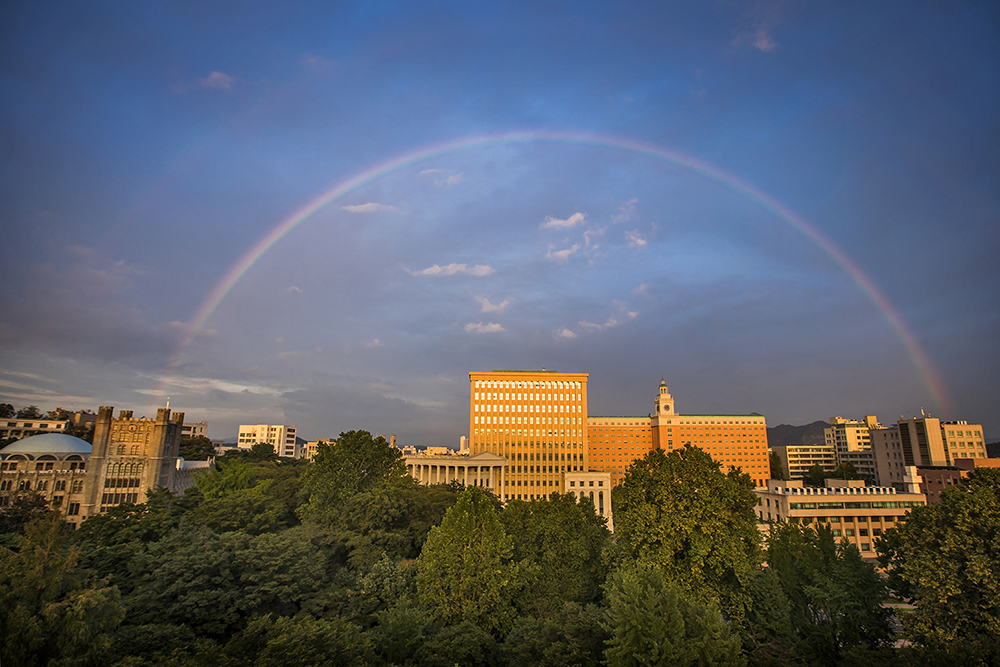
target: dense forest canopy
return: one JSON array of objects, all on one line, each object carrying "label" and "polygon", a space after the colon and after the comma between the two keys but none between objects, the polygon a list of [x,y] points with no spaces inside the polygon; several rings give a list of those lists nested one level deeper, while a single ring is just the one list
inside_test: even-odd
[{"label": "dense forest canopy", "polygon": [[[997,652],[997,527],[1000,516],[1000,475],[978,470],[965,485],[944,492],[941,504],[915,509],[879,546],[888,581],[852,547],[822,526],[776,523],[763,541],[755,523],[753,482],[738,470],[726,471],[698,448],[652,453],[634,463],[613,496],[616,532],[613,536],[590,502],[555,493],[545,500],[500,502],[486,489],[454,485],[420,486],[405,474],[399,450],[361,430],[322,446],[314,461],[283,459],[264,449],[228,453],[182,497],[158,488],[140,504],[119,506],[70,532],[40,498],[24,494],[0,513],[0,660],[13,665],[225,667],[239,665],[611,665],[924,665],[985,664]],[[917,605],[902,624],[913,646],[896,650],[890,610],[883,606],[890,592]],[[935,570],[940,553],[963,564],[963,578]],[[932,583],[949,580],[947,595]]]}]

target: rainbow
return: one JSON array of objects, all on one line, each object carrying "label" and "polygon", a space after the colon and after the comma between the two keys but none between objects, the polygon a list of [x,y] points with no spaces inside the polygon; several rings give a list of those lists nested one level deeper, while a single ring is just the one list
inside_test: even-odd
[{"label": "rainbow", "polygon": [[650,144],[614,136],[548,131],[518,131],[506,133],[463,138],[423,148],[389,159],[335,185],[284,219],[254,244],[225,275],[206,297],[194,315],[169,362],[158,393],[165,394],[163,390],[185,349],[204,328],[209,319],[231,290],[265,253],[301,223],[339,198],[381,177],[414,164],[446,154],[501,144],[522,144],[543,142],[584,145],[625,150],[661,159],[709,179],[743,196],[786,223],[813,243],[850,277],[879,310],[899,336],[939,410],[946,414],[952,413],[945,389],[931,360],[902,318],[885,295],[843,250],[812,224],[780,202],[746,182],[711,165],[681,153]]}]

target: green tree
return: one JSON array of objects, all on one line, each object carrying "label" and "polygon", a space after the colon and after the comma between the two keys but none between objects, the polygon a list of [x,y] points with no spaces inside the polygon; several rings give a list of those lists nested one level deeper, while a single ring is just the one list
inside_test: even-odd
[{"label": "green tree", "polygon": [[914,602],[916,609],[904,617],[904,627],[913,641],[933,647],[944,647],[950,644],[988,641],[1000,635],[1000,468],[977,468],[960,485],[942,491],[939,503],[915,508],[909,512],[907,519],[888,531],[876,545],[881,565],[888,570],[890,587],[901,596]]},{"label": "green tree", "polygon": [[0,663],[27,667],[57,665],[71,667],[105,664],[111,641],[110,634],[122,620],[124,612],[117,589],[105,587],[89,578],[77,567],[78,551],[67,544],[63,522],[55,515],[34,520],[26,527],[24,536],[18,536],[13,549],[0,547]]},{"label": "green tree", "polygon": [[507,534],[497,515],[496,500],[479,487],[469,487],[463,491],[452,508],[448,510],[440,526],[431,530],[421,553],[417,583],[420,602],[437,618],[449,625],[467,621],[496,635],[509,630],[515,616],[513,601],[520,588],[520,565],[512,561],[513,541]]},{"label": "green tree", "polygon": [[16,414],[16,418],[33,419],[41,419],[43,416],[38,407],[34,405],[29,405],[18,410]]},{"label": "green tree", "polygon": [[783,462],[779,454],[775,451],[771,451],[769,458],[770,479],[783,480],[785,479]]},{"label": "green tree", "polygon": [[181,438],[179,445],[179,456],[188,460],[206,460],[215,455],[215,447],[210,439],[202,435],[197,436]]},{"label": "green tree", "polygon": [[578,503],[573,495],[552,494],[547,500],[509,501],[499,516],[508,534],[515,535],[513,558],[515,562],[524,562],[525,589],[518,601],[521,608],[532,613],[547,615],[559,610],[566,601],[581,602],[598,601],[607,571],[602,552],[610,543],[610,535],[604,518],[597,515],[591,502]]},{"label": "green tree", "polygon": [[639,565],[611,574],[607,586],[607,629],[611,634],[605,654],[608,667],[677,667],[714,665],[740,666],[746,663],[740,653],[741,639],[731,631],[714,601],[706,602],[668,580],[661,569],[655,566]]},{"label": "green tree", "polygon": [[500,648],[503,663],[512,667],[587,667],[603,663],[605,641],[611,637],[604,626],[605,614],[603,609],[595,605],[582,606],[575,603],[567,603],[559,610],[548,618],[520,617]]},{"label": "green tree", "polygon": [[269,614],[252,620],[243,633],[226,644],[226,654],[237,664],[258,667],[285,667],[290,664],[299,667],[325,667],[332,664],[347,667],[365,667],[372,663],[373,654],[368,637],[362,634],[359,627],[339,618],[318,619],[307,616],[292,618],[276,616]]},{"label": "green tree", "polygon": [[65,428],[64,433],[71,436],[79,438],[91,444],[93,444],[95,425],[93,422],[86,424],[74,424],[71,422]]},{"label": "green tree", "polygon": [[658,449],[633,463],[613,497],[615,512],[615,545],[611,552],[614,562],[625,565],[636,562],[657,565],[670,580],[719,599],[726,614],[737,621],[742,619],[750,603],[747,587],[758,571],[761,563],[760,535],[756,525],[754,483],[750,477],[734,468],[726,475],[708,453],[690,445],[667,454]]},{"label": "green tree", "polygon": [[35,519],[50,519],[58,515],[57,511],[52,510],[44,497],[35,492],[26,492],[17,496],[7,505],[0,508],[0,535],[10,533],[22,534],[26,526]]},{"label": "green tree", "polygon": [[11,404],[7,403],[0,403],[0,418],[10,418],[15,417],[16,413],[15,409]]},{"label": "green tree", "polygon": [[383,437],[374,438],[367,431],[351,431],[342,433],[335,443],[321,443],[304,479],[304,485],[309,495],[309,502],[299,509],[303,517],[330,525],[338,519],[337,512],[346,500],[357,494],[404,481],[406,477],[406,470],[400,450],[388,444]]},{"label": "green tree", "polygon": [[815,528],[794,523],[778,523],[772,525],[767,544],[768,569],[774,573],[788,601],[793,632],[801,644],[802,653],[816,662],[834,664],[846,649],[856,646],[876,649],[888,644],[891,634],[889,624],[890,612],[881,606],[886,594],[886,586],[872,564],[864,562],[857,548],[845,540],[837,544],[829,527],[821,524]]}]

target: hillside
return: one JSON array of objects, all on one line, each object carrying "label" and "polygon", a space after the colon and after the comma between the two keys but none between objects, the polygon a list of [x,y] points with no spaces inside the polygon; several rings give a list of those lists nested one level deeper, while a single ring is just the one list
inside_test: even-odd
[{"label": "hillside", "polygon": [[824,430],[829,424],[825,421],[819,420],[806,425],[797,426],[784,424],[767,428],[768,446],[807,444],[824,444]]}]

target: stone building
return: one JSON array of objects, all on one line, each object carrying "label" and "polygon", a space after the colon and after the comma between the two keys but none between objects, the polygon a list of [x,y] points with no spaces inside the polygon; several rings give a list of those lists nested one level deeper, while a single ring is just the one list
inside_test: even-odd
[{"label": "stone building", "polygon": [[101,407],[96,419],[93,445],[69,435],[52,433],[25,438],[0,450],[0,504],[6,505],[16,496],[29,492],[37,493],[63,512],[71,525],[123,503],[142,503],[148,490],[161,486],[180,494],[194,483],[194,471],[212,466],[211,461],[185,462],[178,454],[184,413],[171,413],[169,409],[159,409],[156,418],[134,418],[131,411],[122,410],[116,419],[112,407]]}]

